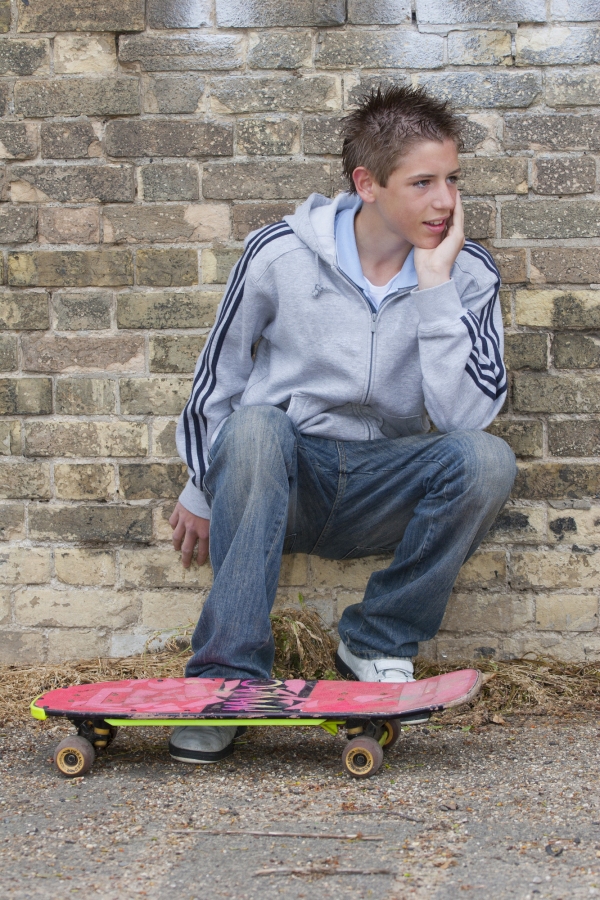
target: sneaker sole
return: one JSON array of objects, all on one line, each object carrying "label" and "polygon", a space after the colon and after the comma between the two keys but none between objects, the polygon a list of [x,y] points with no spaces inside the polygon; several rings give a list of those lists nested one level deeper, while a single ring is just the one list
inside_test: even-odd
[{"label": "sneaker sole", "polygon": [[[407,716],[401,716],[397,717],[402,725],[417,725],[426,723],[432,717],[430,712],[424,711],[423,713],[407,714]],[[348,679],[358,681],[355,674],[336,652],[335,663],[335,667],[339,674]]]},{"label": "sneaker sole", "polygon": [[237,739],[246,733],[248,727],[244,726],[240,726],[237,730],[232,742],[221,750],[212,752],[206,751],[195,751],[191,749],[181,748],[177,747],[170,742],[168,748],[170,756],[175,760],[194,764],[210,764],[215,763],[233,754],[235,748],[234,746]]}]

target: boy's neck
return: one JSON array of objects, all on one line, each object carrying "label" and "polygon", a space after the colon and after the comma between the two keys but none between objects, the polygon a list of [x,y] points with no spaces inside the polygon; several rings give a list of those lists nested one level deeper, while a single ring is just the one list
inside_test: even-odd
[{"label": "boy's neck", "polygon": [[402,268],[412,248],[409,242],[390,231],[381,217],[375,204],[364,203],[354,217],[354,227],[357,249],[363,273],[372,284],[379,286],[387,284]]}]

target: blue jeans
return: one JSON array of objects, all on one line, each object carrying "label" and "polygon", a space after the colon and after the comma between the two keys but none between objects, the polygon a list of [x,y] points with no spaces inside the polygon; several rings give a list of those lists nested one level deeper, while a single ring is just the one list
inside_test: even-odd
[{"label": "blue jeans", "polygon": [[283,552],[300,552],[340,561],[387,551],[394,554],[388,567],[371,575],[362,602],[346,608],[339,624],[339,636],[351,651],[361,658],[412,657],[418,652],[418,642],[431,639],[438,631],[458,570],[479,545],[509,495],[516,472],[514,454],[503,440],[478,430],[359,442],[334,441],[300,434],[285,412],[273,406],[242,407],[227,419],[211,449],[205,487],[211,508],[210,553],[215,579],[192,638],[193,655],[186,668],[186,676],[269,678],[275,654],[269,615],[274,602]]}]

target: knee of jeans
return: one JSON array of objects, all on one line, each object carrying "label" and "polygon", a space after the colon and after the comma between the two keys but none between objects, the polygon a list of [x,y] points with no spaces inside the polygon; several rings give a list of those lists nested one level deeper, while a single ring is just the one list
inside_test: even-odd
[{"label": "knee of jeans", "polygon": [[246,460],[259,451],[261,456],[279,446],[290,444],[292,447],[295,440],[294,427],[287,414],[277,407],[263,405],[243,407],[231,414],[216,442],[215,451],[219,443],[226,445]]},{"label": "knee of jeans", "polygon": [[467,479],[471,492],[480,493],[483,500],[491,503],[508,498],[516,475],[516,462],[514,453],[507,443],[499,437],[483,431],[467,431],[453,433],[455,449],[460,458],[463,475]]}]

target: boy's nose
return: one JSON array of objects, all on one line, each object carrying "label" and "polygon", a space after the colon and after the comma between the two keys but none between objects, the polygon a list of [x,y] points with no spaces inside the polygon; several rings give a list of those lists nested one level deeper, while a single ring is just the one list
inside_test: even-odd
[{"label": "boy's nose", "polygon": [[453,211],[455,204],[455,193],[445,184],[440,187],[432,201],[434,208],[441,211],[442,210]]}]

